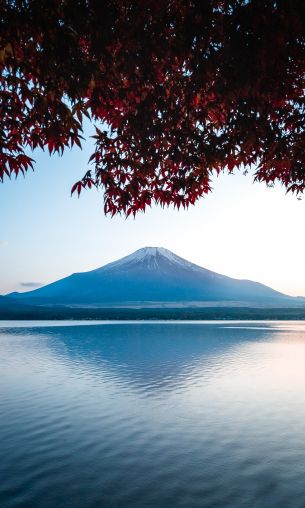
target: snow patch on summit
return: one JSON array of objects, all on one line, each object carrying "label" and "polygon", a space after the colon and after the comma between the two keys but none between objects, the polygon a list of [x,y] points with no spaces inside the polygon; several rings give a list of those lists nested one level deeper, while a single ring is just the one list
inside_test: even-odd
[{"label": "snow patch on summit", "polygon": [[122,269],[127,269],[133,265],[144,263],[148,269],[158,269],[160,265],[164,260],[180,267],[198,271],[206,270],[178,256],[169,250],[162,247],[145,247],[140,249],[139,249],[133,253],[118,260],[108,264],[98,270],[106,271],[119,268]]}]

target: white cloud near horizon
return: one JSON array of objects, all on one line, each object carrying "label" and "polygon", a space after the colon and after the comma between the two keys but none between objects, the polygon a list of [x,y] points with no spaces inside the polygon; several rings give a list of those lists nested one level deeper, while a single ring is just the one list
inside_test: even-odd
[{"label": "white cloud near horizon", "polygon": [[40,282],[20,282],[20,286],[27,288],[35,288],[40,287],[44,284]]}]

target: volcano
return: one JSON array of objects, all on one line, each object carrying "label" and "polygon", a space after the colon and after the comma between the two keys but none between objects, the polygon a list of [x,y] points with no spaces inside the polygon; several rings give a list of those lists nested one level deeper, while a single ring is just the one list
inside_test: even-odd
[{"label": "volcano", "polygon": [[214,272],[190,262],[162,247],[144,247],[123,258],[88,272],[76,273],[38,289],[23,293],[13,293],[10,297],[28,304],[37,305],[95,306],[99,307],[116,306],[201,306],[223,304],[258,305],[272,305],[290,303],[297,299],[288,296],[260,283],[247,280],[234,279]]}]

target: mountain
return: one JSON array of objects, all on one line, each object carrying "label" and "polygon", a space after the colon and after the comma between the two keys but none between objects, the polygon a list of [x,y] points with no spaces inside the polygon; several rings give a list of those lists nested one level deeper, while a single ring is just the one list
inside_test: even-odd
[{"label": "mountain", "polygon": [[13,300],[32,305],[62,305],[83,307],[132,306],[178,306],[237,305],[289,305],[297,300],[256,282],[234,279],[208,270],[190,262],[163,248],[153,247],[145,247],[121,259],[89,272],[77,273],[38,289],[23,293],[11,294],[9,298]]}]

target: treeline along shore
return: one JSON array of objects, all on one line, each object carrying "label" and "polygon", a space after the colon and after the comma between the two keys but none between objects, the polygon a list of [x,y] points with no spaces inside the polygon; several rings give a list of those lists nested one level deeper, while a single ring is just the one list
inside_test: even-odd
[{"label": "treeline along shore", "polygon": [[0,305],[0,319],[3,320],[305,320],[305,308],[260,308],[236,307],[178,308],[79,308],[55,307],[41,307],[19,306],[15,308],[5,308]]}]

